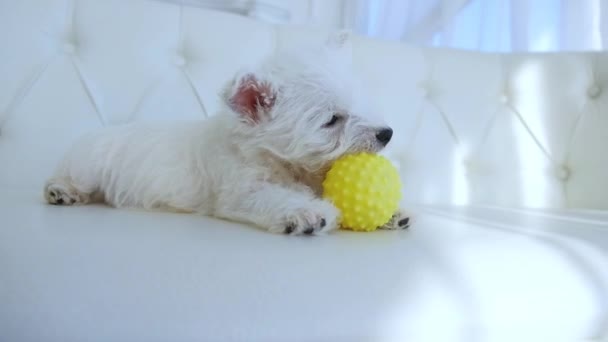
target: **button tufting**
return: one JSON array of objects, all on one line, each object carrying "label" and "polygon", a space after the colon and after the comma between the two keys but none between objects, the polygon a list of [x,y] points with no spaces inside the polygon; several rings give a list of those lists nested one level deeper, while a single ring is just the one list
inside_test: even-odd
[{"label": "button tufting", "polygon": [[76,53],[77,48],[75,43],[71,42],[65,42],[63,45],[63,50],[66,54],[73,55]]},{"label": "button tufting", "polygon": [[173,61],[174,65],[178,66],[179,67],[184,67],[187,63],[186,58],[182,55],[176,55],[175,57],[174,55]]},{"label": "button tufting", "polygon": [[427,87],[422,85],[422,86],[419,87],[420,96],[424,98],[428,98],[429,96],[429,91]]},{"label": "button tufting", "polygon": [[466,175],[471,175],[477,172],[478,170],[478,166],[474,159],[464,159],[462,162],[464,166],[466,173]]},{"label": "button tufting", "polygon": [[427,82],[424,82],[419,84],[419,88],[420,94],[423,98],[427,99],[431,99],[432,98],[434,94],[433,89],[431,84]]},{"label": "button tufting", "polygon": [[505,93],[500,94],[500,99],[499,97],[500,103],[504,104],[508,104],[509,102],[509,94],[507,92],[503,92]]},{"label": "button tufting", "polygon": [[588,97],[594,99],[600,96],[602,91],[602,87],[596,84],[594,84],[590,86],[587,91],[587,95],[590,96]]},{"label": "button tufting", "polygon": [[556,175],[558,179],[562,181],[567,181],[570,177],[570,173],[571,175],[570,169],[566,166],[560,165],[562,166],[558,166],[556,170]]}]

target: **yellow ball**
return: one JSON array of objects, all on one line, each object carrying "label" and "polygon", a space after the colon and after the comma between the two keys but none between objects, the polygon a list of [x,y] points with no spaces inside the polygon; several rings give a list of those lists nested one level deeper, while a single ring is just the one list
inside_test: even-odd
[{"label": "yellow ball", "polygon": [[358,231],[372,231],[388,222],[398,208],[401,197],[401,181],[397,170],[388,159],[382,156],[368,153],[360,153],[344,156],[336,161],[329,170],[323,183],[323,196],[334,204],[341,212],[341,227]]}]

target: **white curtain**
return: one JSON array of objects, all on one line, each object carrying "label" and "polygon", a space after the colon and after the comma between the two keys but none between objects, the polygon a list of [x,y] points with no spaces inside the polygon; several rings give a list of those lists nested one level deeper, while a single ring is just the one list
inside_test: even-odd
[{"label": "white curtain", "polygon": [[575,50],[608,50],[608,0],[162,0],[186,5],[197,6],[236,13],[267,22],[305,24],[330,28],[347,27],[358,33],[383,38],[428,45],[491,51],[552,51]]},{"label": "white curtain", "polygon": [[426,42],[431,40],[434,33],[439,31],[443,25],[445,20],[453,17],[469,0],[428,0],[424,1],[410,0],[345,0],[345,26],[353,29],[359,33],[377,37],[417,42]]},{"label": "white curtain", "polygon": [[488,51],[552,51],[575,50],[604,50],[608,45],[608,0],[425,0],[345,0],[345,25],[361,34],[421,44]]}]

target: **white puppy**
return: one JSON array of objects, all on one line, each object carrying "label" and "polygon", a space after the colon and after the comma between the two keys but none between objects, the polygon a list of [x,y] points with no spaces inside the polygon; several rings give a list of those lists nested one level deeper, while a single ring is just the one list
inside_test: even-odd
[{"label": "white puppy", "polygon": [[[348,63],[338,53],[349,36],[342,32],[329,40],[328,45],[305,54],[274,56],[255,70],[239,74],[223,91],[224,106],[221,112],[204,121],[166,124],[133,124],[105,128],[78,141],[60,164],[54,176],[46,184],[44,194],[48,203],[64,205],[83,204],[100,200],[114,206],[197,213],[256,225],[272,232],[292,234],[316,234],[331,231],[338,226],[339,212],[331,203],[321,198],[321,183],[330,164],[343,154],[361,151],[378,152],[388,144],[393,132],[381,122],[375,122],[365,116],[370,112],[356,86]],[[409,224],[409,217],[397,212],[384,229],[406,228]]]}]

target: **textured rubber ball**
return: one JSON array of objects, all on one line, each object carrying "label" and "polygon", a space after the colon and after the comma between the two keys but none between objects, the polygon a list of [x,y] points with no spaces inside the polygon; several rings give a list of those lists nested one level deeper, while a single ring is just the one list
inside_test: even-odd
[{"label": "textured rubber ball", "polygon": [[372,231],[388,222],[397,210],[401,196],[401,181],[397,170],[388,159],[382,156],[369,153],[359,153],[344,156],[336,161],[329,170],[323,183],[323,196],[334,204],[341,212],[340,224],[342,228],[357,231]]}]

